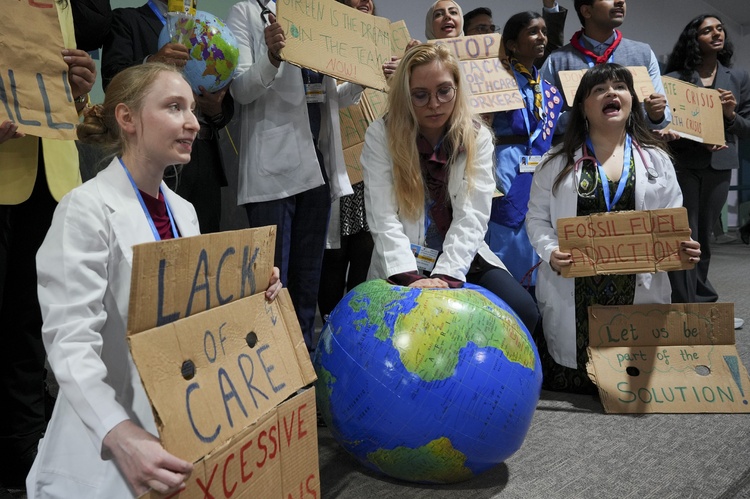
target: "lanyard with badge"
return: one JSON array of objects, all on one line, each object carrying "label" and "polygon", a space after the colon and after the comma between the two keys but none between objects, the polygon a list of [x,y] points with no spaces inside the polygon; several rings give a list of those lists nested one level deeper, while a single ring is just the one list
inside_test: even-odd
[{"label": "lanyard with badge", "polygon": [[[548,118],[546,111],[546,100],[541,88],[542,84],[541,80],[536,84],[537,88],[532,89],[535,94],[538,90],[541,95],[541,107],[539,110],[539,118],[536,129],[532,132],[529,117],[529,113],[533,113],[533,108],[531,111],[527,105],[522,111],[524,122],[529,138],[526,154],[521,156],[519,166],[519,173],[534,173],[537,166],[541,161],[542,155],[532,155],[532,148],[534,143],[542,132],[546,125]],[[532,107],[536,104],[532,103]]]},{"label": "lanyard with badge", "polygon": [[[147,219],[156,241],[160,241],[161,237],[156,227],[152,217],[138,188],[131,174],[121,158],[118,158],[132,186],[143,211]],[[173,216],[162,187],[160,186],[159,191],[163,197],[170,223],[171,230],[174,238],[179,238],[179,235],[176,229],[176,225],[174,221]]]},{"label": "lanyard with badge", "polygon": [[313,81],[313,74],[318,75],[314,70],[303,69],[304,84],[305,88],[306,104],[325,103],[326,99],[326,92],[322,81],[319,82]]}]

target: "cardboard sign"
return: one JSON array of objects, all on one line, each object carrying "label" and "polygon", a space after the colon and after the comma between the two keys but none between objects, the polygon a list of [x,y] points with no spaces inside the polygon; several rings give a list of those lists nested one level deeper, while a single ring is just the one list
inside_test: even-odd
[{"label": "cardboard sign", "polygon": [[600,397],[607,413],[661,413],[750,412],[750,378],[737,353],[733,324],[734,306],[730,303],[708,303],[702,304],[645,305],[629,306],[589,306],[590,338],[588,372],[599,388]]},{"label": "cardboard sign", "polygon": [[628,274],[686,269],[693,267],[686,254],[680,251],[680,242],[690,240],[690,231],[685,207],[644,211],[605,212],[582,217],[559,218],[557,225],[560,251],[572,254],[572,264],[562,270],[563,277],[578,277],[602,274]]},{"label": "cardboard sign", "polygon": [[663,76],[662,80],[672,113],[672,122],[668,128],[685,138],[699,142],[704,142],[708,144],[725,145],[725,141],[722,106],[719,92],[714,89],[700,87],[675,78]]},{"label": "cardboard sign", "polygon": [[274,302],[266,302],[264,294],[272,267],[275,227],[265,227],[137,245],[133,249],[133,268],[128,341],[133,358],[150,401],[162,444],[170,453],[195,463],[195,470],[185,490],[171,497],[285,497],[303,492],[320,495],[317,450],[317,431],[313,390],[298,395],[298,391],[316,379],[288,291],[284,288]]},{"label": "cardboard sign", "polygon": [[4,13],[0,18],[0,35],[3,59],[0,75],[0,123],[10,120],[16,123],[20,132],[40,137],[75,141],[78,118],[68,80],[68,66],[63,60],[60,50],[65,46],[54,0],[36,1],[3,2]]},{"label": "cardboard sign", "polygon": [[[314,381],[315,377],[288,292],[283,290],[273,303],[268,303],[262,293],[129,337],[131,352],[152,405],[163,445],[173,454],[194,462],[227,442],[249,425],[255,423],[264,414],[303,387]],[[182,375],[189,367],[193,375]]]},{"label": "cardboard sign", "polygon": [[[318,452],[317,424],[314,386],[274,408],[240,433],[226,446],[196,463],[185,490],[168,496],[168,498],[195,499],[230,497],[241,499],[262,498],[284,499],[301,497],[308,498],[321,497]],[[164,495],[151,491],[140,498],[163,499]]]},{"label": "cardboard sign", "polygon": [[385,109],[387,94],[371,89],[366,89],[362,94],[359,104],[342,109],[339,113],[343,150],[348,176],[351,184],[353,185],[363,180],[363,169],[360,161],[366,130],[370,123],[381,117]]},{"label": "cardboard sign", "polygon": [[[558,75],[566,101],[568,107],[572,106],[578,87],[583,76],[589,69],[559,71]],[[641,103],[647,97],[655,93],[653,83],[646,67],[640,66],[632,66],[627,68],[630,70],[634,81],[634,89]]]},{"label": "cardboard sign", "polygon": [[250,230],[229,231],[196,237],[176,239],[139,245],[134,248],[128,328],[129,335],[169,323],[259,292],[266,289],[273,267],[276,229],[274,225]]},{"label": "cardboard sign", "polygon": [[524,103],[514,75],[508,67],[501,41],[501,35],[496,33],[435,40],[430,40],[429,43],[447,45],[461,62],[461,66],[467,85],[471,92],[470,103],[476,113],[489,113],[524,108]]},{"label": "cardboard sign", "polygon": [[[403,22],[392,25],[388,19],[367,14],[333,0],[277,0],[277,19],[286,34],[286,45],[281,52],[282,58],[294,64],[315,70],[338,79],[356,83],[384,91],[388,89],[382,69],[383,63],[390,60],[392,54],[402,55],[407,42],[408,32]],[[394,44],[397,49],[394,53]]]}]

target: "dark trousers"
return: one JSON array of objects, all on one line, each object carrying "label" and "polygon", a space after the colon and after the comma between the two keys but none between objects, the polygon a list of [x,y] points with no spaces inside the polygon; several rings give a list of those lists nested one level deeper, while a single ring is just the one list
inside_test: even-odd
[{"label": "dark trousers", "polygon": [[486,265],[477,268],[473,265],[466,277],[468,283],[481,286],[496,295],[511,307],[516,313],[532,336],[540,321],[540,314],[536,303],[527,290],[506,270]]},{"label": "dark trousers", "polygon": [[12,206],[0,206],[0,222],[3,226],[0,241],[0,285],[2,289],[2,304],[0,308],[0,334],[2,341],[0,352],[0,481],[7,486],[22,485],[34,458],[38,442],[46,427],[44,396],[45,366],[45,351],[41,336],[42,319],[37,294],[36,254],[49,229],[56,204],[49,191],[45,175],[40,145],[40,158],[36,182],[30,198],[21,204]]},{"label": "dark trousers", "polygon": [[329,314],[347,292],[366,280],[371,261],[371,257],[374,245],[372,237],[369,231],[363,230],[355,234],[341,237],[341,247],[337,249],[326,249],[324,254],[320,287],[318,295],[318,304],[320,312],[323,317]]},{"label": "dark trousers", "polygon": [[201,233],[211,233],[220,231],[221,205],[221,187],[227,183],[224,177],[217,138],[195,140],[190,162],[186,165],[166,169],[164,180],[170,188],[193,205],[198,217]]},{"label": "dark trousers", "polygon": [[699,242],[701,247],[700,261],[693,269],[669,273],[672,290],[672,302],[677,303],[714,302],[718,301],[718,294],[709,281],[708,274],[711,256],[710,239],[713,228],[720,215],[727,198],[731,176],[731,170],[717,170],[710,167],[702,169],[678,169],[676,173],[683,195],[683,204],[686,208],[693,239]]},{"label": "dark trousers", "polygon": [[245,204],[250,227],[273,225],[277,227],[274,264],[281,270],[281,282],[288,288],[308,350],[314,350],[314,325],[325,241],[331,204],[328,183],[287,198],[264,202]]}]

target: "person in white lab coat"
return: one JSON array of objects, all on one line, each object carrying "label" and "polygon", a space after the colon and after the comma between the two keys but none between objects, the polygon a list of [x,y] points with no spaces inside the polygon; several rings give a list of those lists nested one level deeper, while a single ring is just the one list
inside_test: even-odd
[{"label": "person in white lab coat", "polygon": [[[150,489],[169,494],[185,486],[193,464],[168,453],[160,444],[150,405],[127,345],[126,333],[132,266],[132,246],[139,243],[200,234],[195,209],[161,182],[166,168],[173,164],[187,164],[198,129],[192,90],[181,74],[171,66],[151,62],[124,70],[110,82],[104,104],[92,107],[77,133],[83,142],[102,144],[116,154],[110,165],[91,180],[67,194],[56,209],[52,225],[37,256],[38,292],[44,322],[42,334],[49,361],[60,386],[57,404],[26,483],[28,498],[118,498],[138,496]],[[266,295],[271,300],[281,287],[276,273]]]},{"label": "person in white lab coat", "polygon": [[[583,76],[571,108],[571,119],[563,144],[546,154],[534,174],[526,221],[529,240],[542,260],[537,279],[536,295],[543,318],[543,335],[536,336],[544,377],[543,388],[548,389],[592,394],[597,390],[587,375],[588,317],[588,305],[621,305],[670,302],[671,286],[666,272],[567,278],[561,276],[562,268],[572,265],[572,254],[560,252],[557,228],[558,219],[608,211],[645,210],[682,207],[682,195],[671,160],[665,151],[663,141],[648,129],[644,112],[639,105],[630,70],[620,65],[608,63],[593,67]],[[681,249],[693,263],[700,260],[700,246],[695,240],[681,241]]]},{"label": "person in white lab coat", "polygon": [[[495,183],[493,176],[494,147],[491,132],[474,116],[469,107],[466,88],[456,59],[445,45],[423,44],[409,50],[401,61],[392,79],[386,116],[374,122],[367,129],[361,161],[363,166],[367,220],[375,245],[368,277],[386,279],[395,284],[420,288],[447,288],[462,287],[464,282],[480,285],[504,300],[519,316],[529,331],[533,331],[540,316],[533,299],[510,274],[484,241]],[[439,253],[432,269],[419,269],[415,251],[420,254]]]},{"label": "person in white lab coat", "polygon": [[[232,83],[230,91],[240,110],[241,134],[237,194],[238,205],[244,205],[250,227],[277,225],[275,264],[281,269],[282,281],[289,291],[308,350],[314,350],[316,306],[331,203],[344,195],[353,194],[344,159],[338,110],[359,102],[363,87],[352,83],[337,85],[334,79],[312,70],[295,66],[282,60],[282,50],[297,28],[277,21],[275,17],[276,3],[269,0],[244,0],[234,4],[228,13],[227,24],[236,37],[239,48],[238,74]],[[292,34],[283,32],[291,28]]]}]

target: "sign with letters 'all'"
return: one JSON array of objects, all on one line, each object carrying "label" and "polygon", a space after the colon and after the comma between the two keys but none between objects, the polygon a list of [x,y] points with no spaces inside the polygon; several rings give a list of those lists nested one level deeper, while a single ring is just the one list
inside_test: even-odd
[{"label": "sign with letters 'all'", "polygon": [[0,71],[0,123],[9,120],[17,124],[19,131],[29,135],[53,139],[74,140],[76,136],[76,126],[78,119],[68,79],[68,67],[60,53],[64,45],[57,9],[53,0],[36,1],[32,0],[3,2],[3,13],[0,17],[0,45],[3,61]]},{"label": "sign with letters 'all'", "polygon": [[272,269],[275,227],[266,227],[144,244],[134,247],[128,337],[131,352],[152,407],[162,444],[171,453],[195,464],[185,490],[171,496],[183,498],[223,497],[252,498],[320,497],[314,388],[299,392],[316,378],[287,289],[283,289],[273,302],[266,301],[264,294]]},{"label": "sign with letters 'all'", "polygon": [[589,306],[589,341],[587,371],[597,385],[603,405],[607,413],[750,413],[750,376],[740,360],[735,344],[734,307],[732,303],[705,303],[701,304],[658,304],[619,306]]}]

